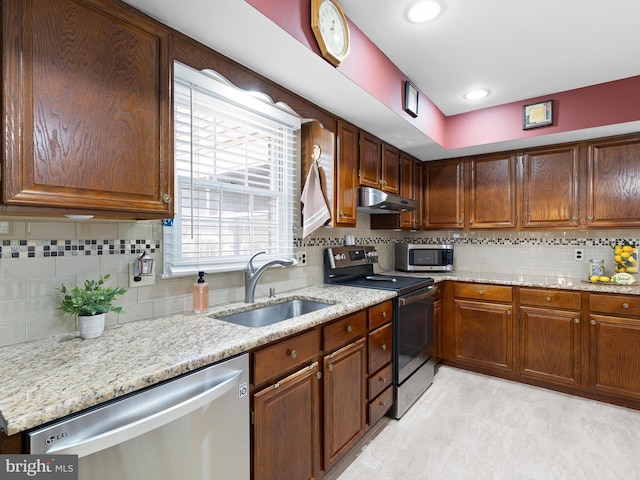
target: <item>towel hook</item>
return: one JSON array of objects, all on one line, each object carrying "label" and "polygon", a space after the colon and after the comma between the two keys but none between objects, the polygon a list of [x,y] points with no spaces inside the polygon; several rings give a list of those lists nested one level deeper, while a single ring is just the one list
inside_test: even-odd
[{"label": "towel hook", "polygon": [[312,160],[317,164],[321,163],[320,162],[321,153],[321,149],[319,145],[315,143],[312,147],[312,151],[311,156]]}]

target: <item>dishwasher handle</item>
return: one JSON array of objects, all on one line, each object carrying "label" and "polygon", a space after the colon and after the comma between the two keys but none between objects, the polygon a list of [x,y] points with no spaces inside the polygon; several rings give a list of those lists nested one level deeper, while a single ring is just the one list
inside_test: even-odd
[{"label": "dishwasher handle", "polygon": [[244,371],[238,370],[224,377],[224,380],[207,390],[176,404],[155,412],[144,412],[142,418],[116,428],[98,433],[88,437],[80,439],[71,443],[60,442],[47,450],[46,454],[71,454],[83,457],[108,448],[144,434],[152,430],[167,424],[192,412],[212,402],[230,391],[234,386],[239,385],[239,379]]},{"label": "dishwasher handle", "polygon": [[430,286],[425,289],[421,290],[417,292],[399,297],[398,302],[399,306],[402,307],[430,298],[434,297],[437,292],[437,290],[434,286]]}]

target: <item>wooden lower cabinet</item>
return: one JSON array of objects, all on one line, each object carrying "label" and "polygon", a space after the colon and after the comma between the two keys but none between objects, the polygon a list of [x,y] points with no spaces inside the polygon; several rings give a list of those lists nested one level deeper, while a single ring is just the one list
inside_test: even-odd
[{"label": "wooden lower cabinet", "polygon": [[365,432],[366,424],[366,340],[362,338],[355,342],[331,354],[324,357],[324,432],[325,454],[325,468],[329,469],[351,446]]},{"label": "wooden lower cabinet", "polygon": [[253,478],[269,480],[310,479],[317,478],[320,471],[320,426],[319,396],[321,381],[321,375],[318,363],[314,362],[311,366],[303,368],[283,380],[261,390],[253,395]]},{"label": "wooden lower cabinet", "polygon": [[592,391],[640,400],[640,331],[640,296],[591,294],[589,298],[590,313],[589,318],[589,387]]},{"label": "wooden lower cabinet", "polygon": [[520,306],[518,317],[520,335],[518,356],[519,375],[524,378],[577,387],[581,385],[581,297],[579,292],[568,292],[546,289],[520,288],[519,294]]}]

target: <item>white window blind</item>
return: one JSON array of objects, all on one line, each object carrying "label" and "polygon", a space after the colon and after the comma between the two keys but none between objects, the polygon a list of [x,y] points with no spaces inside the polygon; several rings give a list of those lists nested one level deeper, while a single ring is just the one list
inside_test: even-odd
[{"label": "white window blind", "polygon": [[266,97],[240,90],[212,72],[206,74],[175,63],[174,74],[174,156],[176,185],[174,225],[164,227],[164,274],[170,276],[190,274],[202,270],[206,272],[240,270],[254,253],[265,251],[262,261],[292,256],[296,186],[297,132],[300,127],[300,119],[285,109],[272,104]]}]

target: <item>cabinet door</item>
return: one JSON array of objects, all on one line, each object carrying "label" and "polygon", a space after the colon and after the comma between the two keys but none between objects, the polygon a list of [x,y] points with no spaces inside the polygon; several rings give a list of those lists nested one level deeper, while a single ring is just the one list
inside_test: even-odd
[{"label": "cabinet door", "polygon": [[416,230],[422,230],[424,223],[424,192],[423,194],[424,186],[424,163],[418,160],[414,160],[413,169],[413,196],[412,198],[418,202],[418,209],[413,212],[413,224],[412,228]]},{"label": "cabinet door", "polygon": [[424,206],[424,228],[462,229],[464,225],[464,163],[463,158],[449,161],[425,162]]},{"label": "cabinet door", "polygon": [[469,162],[469,209],[466,215],[469,228],[477,229],[486,228],[515,228],[517,219],[516,207],[517,203],[516,193],[517,177],[517,157],[513,154],[504,154],[473,158]]},{"label": "cabinet door", "polygon": [[358,129],[355,127],[342,121],[338,121],[336,138],[337,146],[336,165],[335,170],[336,206],[335,211],[336,213],[334,221],[336,226],[349,227],[353,227],[356,225],[357,213],[356,214],[358,179],[357,175],[358,163]]},{"label": "cabinet door", "polygon": [[528,150],[523,157],[522,210],[522,227],[530,228],[578,227],[579,223],[579,145],[567,145],[561,147],[542,149]]},{"label": "cabinet door", "polygon": [[382,189],[383,186],[382,181],[381,164],[382,156],[382,144],[379,139],[365,132],[361,131],[359,135],[359,185],[366,186]]},{"label": "cabinet door", "polygon": [[[389,193],[400,194],[404,185],[401,186],[402,176],[400,169],[400,154],[399,150],[391,146],[383,143],[381,173],[382,171],[382,190]],[[403,192],[402,195],[406,195]]]},{"label": "cabinet door", "polygon": [[580,354],[580,313],[576,312],[528,307],[520,307],[520,330],[519,371],[521,376],[538,380],[543,380],[564,385],[579,386],[581,369]]},{"label": "cabinet door", "polygon": [[589,385],[592,390],[605,393],[640,399],[640,338],[640,320],[628,318],[599,315],[590,315],[589,335],[590,351]]},{"label": "cabinet door", "polygon": [[512,317],[510,305],[462,300],[456,299],[454,303],[454,342],[455,360],[469,365],[507,372],[513,372],[513,354]]},{"label": "cabinet door", "polygon": [[173,174],[171,164],[169,89],[170,77],[168,32],[112,2],[100,1],[57,0],[25,2],[21,0],[2,1],[3,29],[3,100],[6,138],[11,139],[4,144],[3,202],[11,206],[46,207],[94,211],[129,212],[132,218],[172,216]]},{"label": "cabinet door", "polygon": [[[414,162],[413,158],[403,152],[400,157],[400,176],[401,180],[400,185],[401,185],[400,192],[401,196],[408,198],[414,198],[414,182],[413,178],[414,170]],[[400,214],[400,228],[408,230],[414,228],[414,212],[404,212]]]},{"label": "cabinet door", "polygon": [[367,402],[366,397],[366,339],[362,338],[355,342],[324,358],[324,427],[325,449],[325,468],[329,469],[365,431]]},{"label": "cabinet door", "polygon": [[256,393],[253,398],[254,412],[253,441],[253,479],[258,480],[269,480],[310,479],[317,478],[320,468],[319,396],[320,371],[317,362],[312,365],[297,372],[278,383]]},{"label": "cabinet door", "polygon": [[636,136],[588,143],[587,215],[587,225],[597,227],[619,227],[640,226],[640,183],[638,179],[640,175],[640,137]]}]

